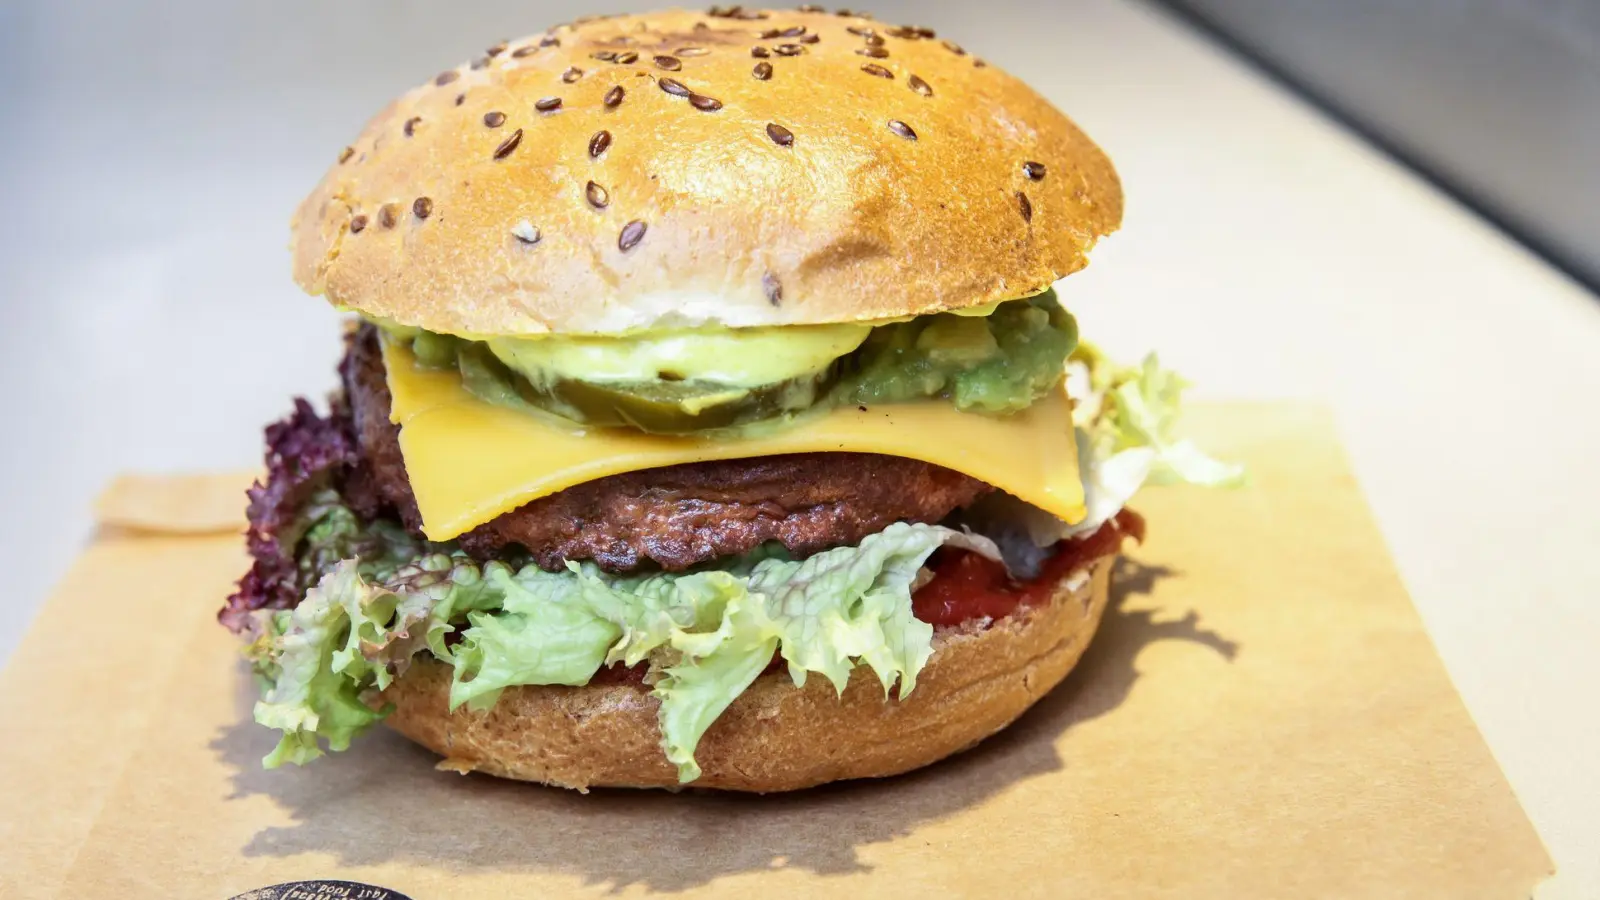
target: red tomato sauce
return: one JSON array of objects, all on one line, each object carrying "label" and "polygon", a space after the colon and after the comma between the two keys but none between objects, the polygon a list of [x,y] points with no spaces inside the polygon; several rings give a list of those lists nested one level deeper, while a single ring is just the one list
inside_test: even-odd
[{"label": "red tomato sauce", "polygon": [[[1021,607],[1046,602],[1061,579],[1075,569],[1120,551],[1125,538],[1143,541],[1146,522],[1132,510],[1124,510],[1092,534],[1058,543],[1055,554],[1045,563],[1038,577],[1028,581],[1012,580],[1001,563],[962,549],[940,549],[927,563],[935,577],[913,594],[913,611],[916,618],[938,627],[956,626],[975,618],[1000,619]],[[598,685],[629,684],[642,686],[649,665],[643,663],[630,667],[617,665],[601,668],[589,682]],[[776,654],[768,672],[781,668],[785,662]]]},{"label": "red tomato sauce", "polygon": [[1001,563],[964,550],[942,549],[928,562],[934,578],[913,594],[913,612],[916,617],[937,627],[955,626],[976,618],[999,619],[1016,611],[1018,607],[1047,601],[1060,580],[1077,568],[1087,565],[1096,559],[1117,553],[1125,537],[1143,540],[1144,520],[1131,510],[1125,510],[1091,534],[1059,543],[1053,556],[1046,561],[1038,577],[1029,581],[1012,580]]}]

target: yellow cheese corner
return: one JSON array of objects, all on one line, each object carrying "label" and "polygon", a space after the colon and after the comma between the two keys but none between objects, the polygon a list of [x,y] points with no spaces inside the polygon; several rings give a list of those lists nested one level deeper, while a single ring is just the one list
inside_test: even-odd
[{"label": "yellow cheese corner", "polygon": [[944,401],[836,409],[797,419],[791,426],[739,439],[652,435],[623,429],[567,427],[553,420],[486,403],[465,391],[455,373],[418,367],[408,349],[385,340],[384,359],[393,402],[390,418],[400,426],[400,446],[428,538],[446,541],[523,504],[585,482],[620,473],[694,462],[811,452],[864,452],[916,459],[953,469],[1002,489],[1071,523],[1085,515],[1068,398],[1058,389],[1022,413],[1003,418],[963,412]]}]

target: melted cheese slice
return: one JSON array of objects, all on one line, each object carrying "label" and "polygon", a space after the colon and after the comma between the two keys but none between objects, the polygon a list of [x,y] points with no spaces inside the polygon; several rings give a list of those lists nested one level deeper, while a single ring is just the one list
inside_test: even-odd
[{"label": "melted cheese slice", "polygon": [[620,473],[686,463],[808,452],[848,451],[911,458],[946,467],[994,485],[1071,523],[1081,519],[1085,513],[1069,404],[1063,389],[1054,391],[1022,413],[1003,418],[963,412],[943,401],[837,409],[798,418],[789,426],[733,439],[653,435],[622,429],[580,427],[484,402],[466,392],[455,372],[418,367],[408,349],[385,340],[383,353],[392,397],[391,419],[400,426],[400,447],[428,538],[446,541],[523,504],[585,482]]}]

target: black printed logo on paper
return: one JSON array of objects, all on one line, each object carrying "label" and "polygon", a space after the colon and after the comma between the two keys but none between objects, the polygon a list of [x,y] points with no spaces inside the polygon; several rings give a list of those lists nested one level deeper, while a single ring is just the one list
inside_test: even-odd
[{"label": "black printed logo on paper", "polygon": [[229,900],[412,900],[405,895],[391,889],[372,885],[346,881],[313,880],[279,884],[251,891],[235,896]]}]

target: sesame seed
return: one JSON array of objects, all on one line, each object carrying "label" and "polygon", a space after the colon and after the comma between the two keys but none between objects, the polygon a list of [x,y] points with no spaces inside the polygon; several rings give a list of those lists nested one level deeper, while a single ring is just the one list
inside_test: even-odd
[{"label": "sesame seed", "polygon": [[917,93],[925,97],[934,95],[930,84],[915,74],[908,75],[907,83],[910,88]]},{"label": "sesame seed", "polygon": [[483,121],[484,125],[490,128],[497,128],[503,125],[506,121],[506,117],[504,113],[499,111],[489,111],[483,117]]},{"label": "sesame seed", "polygon": [[349,160],[354,154],[354,149],[349,146],[345,146],[338,155],[338,163],[343,164]]},{"label": "sesame seed", "polygon": [[857,49],[855,53],[871,58],[886,58],[890,55],[888,50],[882,46],[874,45],[870,45],[865,47]]},{"label": "sesame seed", "polygon": [[967,51],[959,45],[949,40],[942,41],[943,46],[951,52],[959,56],[966,55]]},{"label": "sesame seed", "polygon": [[674,55],[685,58],[706,56],[710,52],[707,48],[695,46],[687,46],[678,49]]},{"label": "sesame seed", "polygon": [[412,211],[416,218],[421,219],[426,219],[431,215],[433,208],[433,203],[430,197],[423,196],[415,199],[412,205]]},{"label": "sesame seed", "polygon": [[560,109],[562,105],[562,99],[558,97],[545,97],[535,102],[535,109],[541,112],[550,112]]},{"label": "sesame seed", "polygon": [[763,46],[758,45],[751,48],[751,55],[756,58],[767,58],[771,55],[769,50]]},{"label": "sesame seed", "polygon": [[603,105],[607,108],[615,108],[621,103],[625,95],[625,89],[619,85],[610,89],[603,98]]},{"label": "sesame seed", "polygon": [[1046,168],[1043,164],[1032,161],[1028,161],[1023,164],[1022,168],[1026,177],[1034,181],[1040,181],[1046,176]]},{"label": "sesame seed", "polygon": [[385,229],[392,229],[395,225],[397,221],[397,214],[394,204],[385,204],[380,207],[378,215],[379,224]]},{"label": "sesame seed", "polygon": [[680,60],[673,56],[665,55],[658,55],[653,57],[654,64],[659,68],[669,71],[678,71],[682,69],[682,64]]},{"label": "sesame seed", "polygon": [[697,21],[693,27],[693,31],[704,31],[710,28],[708,24],[702,21]]},{"label": "sesame seed", "polygon": [[690,104],[695,108],[702,111],[715,111],[720,110],[723,106],[721,101],[711,97],[695,93],[692,93],[689,98]]},{"label": "sesame seed", "polygon": [[687,87],[677,80],[670,78],[662,78],[657,82],[661,90],[675,96],[684,97],[690,96],[692,92]]},{"label": "sesame seed", "polygon": [[585,187],[585,196],[590,205],[596,209],[603,209],[609,205],[610,200],[608,190],[591,179]]},{"label": "sesame seed", "polygon": [[640,55],[634,51],[627,51],[622,53],[618,54],[615,61],[619,64],[628,65],[636,63]]},{"label": "sesame seed", "polygon": [[363,214],[358,214],[350,220],[349,226],[351,234],[357,234],[363,231],[366,227],[369,221],[367,216]]},{"label": "sesame seed", "polygon": [[405,121],[403,128],[403,132],[406,137],[413,137],[415,130],[415,126],[423,120],[420,116],[413,116]]},{"label": "sesame seed", "polygon": [[540,230],[527,220],[523,220],[511,228],[512,235],[523,244],[530,245],[537,244],[541,238]]},{"label": "sesame seed", "polygon": [[786,57],[798,55],[806,51],[802,45],[791,43],[779,44],[775,49],[777,55]]},{"label": "sesame seed", "polygon": [[459,78],[459,72],[455,70],[447,70],[439,74],[435,79],[436,86],[443,86],[455,81]]},{"label": "sesame seed", "polygon": [[583,75],[583,70],[576,67],[570,67],[562,73],[561,80],[565,83],[571,84],[579,80]]},{"label": "sesame seed", "polygon": [[518,147],[523,135],[523,130],[519,127],[499,145],[493,153],[494,160],[502,160],[511,154]]},{"label": "sesame seed", "polygon": [[647,224],[640,220],[632,220],[624,226],[619,235],[618,246],[621,251],[626,252],[638,245],[644,236],[647,229]]},{"label": "sesame seed", "polygon": [[893,73],[885,67],[877,64],[869,63],[861,66],[862,71],[875,76],[888,79],[893,79]]},{"label": "sesame seed", "polygon": [[759,37],[764,40],[768,40],[782,37],[786,38],[799,36],[805,34],[807,30],[805,26],[794,26],[782,29],[769,29],[760,33]]},{"label": "sesame seed", "polygon": [[917,134],[911,127],[902,121],[898,120],[889,120],[887,126],[892,132],[901,137],[913,141],[917,140]]},{"label": "sesame seed", "polygon": [[1016,196],[1022,217],[1025,222],[1031,222],[1033,211],[1031,203],[1025,193],[1018,191]]},{"label": "sesame seed", "polygon": [[773,68],[770,63],[763,61],[756,64],[752,71],[753,76],[759,80],[769,80],[773,72]]},{"label": "sesame seed", "polygon": [[782,285],[776,275],[769,271],[762,276],[762,286],[768,302],[775,307],[780,306],[783,296]]},{"label": "sesame seed", "polygon": [[511,54],[513,58],[524,58],[537,52],[538,48],[536,45],[526,45],[516,49]]},{"label": "sesame seed", "polygon": [[488,48],[485,52],[490,57],[495,57],[507,50],[508,42],[504,41],[500,41]]},{"label": "sesame seed", "polygon": [[485,56],[474,59],[470,64],[470,68],[473,70],[480,70],[487,67],[490,61],[489,57]]},{"label": "sesame seed", "polygon": [[798,6],[798,11],[804,13],[821,13],[825,12],[824,8],[820,6],[809,4]]},{"label": "sesame seed", "polygon": [[876,36],[875,31],[870,27],[850,25],[845,28],[847,32],[863,38],[872,37]]},{"label": "sesame seed", "polygon": [[457,95],[454,101],[454,105],[459,107],[463,104],[466,98],[466,93],[462,93]]},{"label": "sesame seed", "polygon": [[539,46],[543,47],[556,46],[560,46],[560,39],[552,35],[544,35],[540,41]]},{"label": "sesame seed", "polygon": [[766,127],[766,132],[770,139],[779,146],[792,146],[794,139],[794,135],[789,129],[775,123],[769,123]]},{"label": "sesame seed", "polygon": [[612,140],[611,132],[604,130],[596,132],[591,138],[588,147],[588,152],[591,158],[597,158],[607,150],[611,144]]},{"label": "sesame seed", "polygon": [[610,62],[615,61],[617,57],[616,51],[597,51],[591,54],[591,58],[601,61]]},{"label": "sesame seed", "polygon": [[975,68],[983,68],[987,67],[987,63],[981,59],[975,58],[973,63]]},{"label": "sesame seed", "polygon": [[847,8],[841,8],[836,10],[835,15],[841,17],[855,17],[855,13]]},{"label": "sesame seed", "polygon": [[807,34],[799,37],[798,40],[801,44],[815,44],[820,42],[820,36],[813,34]]}]

